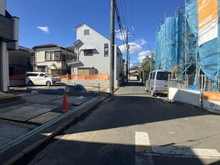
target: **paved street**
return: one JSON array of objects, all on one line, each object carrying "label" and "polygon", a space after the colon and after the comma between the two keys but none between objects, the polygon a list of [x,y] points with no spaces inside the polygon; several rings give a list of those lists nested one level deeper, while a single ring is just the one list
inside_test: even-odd
[{"label": "paved street", "polygon": [[219,141],[220,137],[220,116],[211,114],[207,112],[198,109],[165,102],[159,98],[152,98],[148,93],[144,92],[144,87],[138,82],[132,81],[127,84],[115,92],[115,96],[111,99],[107,99],[96,107],[91,110],[86,116],[82,117],[72,124],[58,135],[22,160],[16,164],[57,165],[63,164],[68,165],[130,165],[161,165],[165,164],[174,165],[198,165],[215,165],[220,164],[220,145]]}]

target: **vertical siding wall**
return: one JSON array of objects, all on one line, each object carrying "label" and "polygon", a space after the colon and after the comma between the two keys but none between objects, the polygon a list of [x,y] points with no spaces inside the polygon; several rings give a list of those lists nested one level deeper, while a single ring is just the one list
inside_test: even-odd
[{"label": "vertical siding wall", "polygon": [[[83,25],[83,26],[77,29],[77,40],[79,39],[83,42],[83,46],[81,48],[80,46],[79,57],[79,61],[81,61],[86,67],[93,66],[98,70],[98,73],[105,74],[109,74],[110,63],[109,59],[110,55],[110,51],[108,57],[104,57],[104,44],[106,43],[110,44],[109,40],[89,27],[85,25]],[[93,50],[93,55],[91,56],[86,56],[84,55],[84,51],[81,49],[89,49],[91,48],[95,48],[95,50]],[[89,30],[89,35],[84,35],[84,30]]]},{"label": "vertical siding wall", "polygon": [[1,0],[0,3],[0,14],[4,16],[5,16],[6,4],[6,0]]},{"label": "vertical siding wall", "polygon": [[[100,34],[85,24],[83,25],[77,29],[76,34],[76,40],[80,39],[81,40],[83,44],[80,48],[79,53],[79,61],[81,61],[84,66],[89,67],[93,66],[93,67],[97,69],[99,74],[109,74],[110,76],[110,40]],[[115,68],[114,69],[114,75],[115,85],[118,86],[119,82],[119,76],[123,69],[122,62],[122,54],[118,48],[116,44],[114,52],[115,56],[114,61]],[[94,48],[92,56],[85,56],[83,50],[86,49],[91,49]],[[109,49],[107,58],[104,55],[104,44],[108,42],[108,49]],[[89,35],[84,35],[84,30],[89,30]],[[78,71],[76,67],[73,71],[74,74],[78,74]]]},{"label": "vertical siding wall", "polygon": [[3,69],[2,62],[3,56],[3,52],[1,44],[2,44],[0,40],[0,91],[2,91],[3,87],[3,79],[2,75]]}]

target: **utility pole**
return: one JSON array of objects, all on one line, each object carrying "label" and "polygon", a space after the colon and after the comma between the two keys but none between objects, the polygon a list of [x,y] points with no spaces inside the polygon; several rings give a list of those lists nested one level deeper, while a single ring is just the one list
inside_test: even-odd
[{"label": "utility pole", "polygon": [[114,32],[115,34],[114,30],[115,32],[115,0],[111,0],[111,11],[110,26],[110,36],[111,34],[110,39],[110,92],[113,96],[114,94],[114,44],[115,40],[114,42],[115,35]]},{"label": "utility pole", "polygon": [[128,29],[126,29],[126,61],[127,59],[126,64],[127,62],[126,69],[126,82],[128,82],[129,78],[129,60],[128,55],[129,57],[129,51],[128,38]]}]

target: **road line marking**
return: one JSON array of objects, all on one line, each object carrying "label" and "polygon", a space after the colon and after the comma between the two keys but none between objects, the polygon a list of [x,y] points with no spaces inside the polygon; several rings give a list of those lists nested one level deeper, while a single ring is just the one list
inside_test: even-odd
[{"label": "road line marking", "polygon": [[144,132],[135,132],[135,148],[136,152],[151,152],[150,140],[149,139],[148,133]]},{"label": "road line marking", "polygon": [[174,156],[189,157],[206,158],[220,158],[220,153],[215,149],[207,149],[191,148],[186,148],[170,147],[151,147],[152,149],[152,154],[170,155]]},{"label": "road line marking", "polygon": [[151,153],[151,149],[149,137],[147,132],[135,132],[135,152],[136,150],[135,159],[135,165],[154,165],[153,159],[152,155],[145,155],[142,153]]}]

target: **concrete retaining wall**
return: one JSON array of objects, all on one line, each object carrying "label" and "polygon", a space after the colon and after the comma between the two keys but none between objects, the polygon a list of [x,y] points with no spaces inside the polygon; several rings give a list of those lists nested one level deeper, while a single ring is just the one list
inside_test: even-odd
[{"label": "concrete retaining wall", "polygon": [[180,89],[171,87],[169,87],[168,92],[168,100],[170,100],[174,101],[188,104],[200,107],[209,111],[220,114],[220,93],[218,92],[206,92],[195,90]]},{"label": "concrete retaining wall", "polygon": [[86,87],[91,86],[98,86],[100,83],[100,87],[109,87],[110,81],[108,80],[62,80],[62,82],[68,85],[73,85],[80,84]]},{"label": "concrete retaining wall", "polygon": [[16,86],[25,85],[25,80],[9,80],[9,85],[12,86]]},{"label": "concrete retaining wall", "polygon": [[175,101],[180,102],[186,103],[191,105],[200,106],[200,91],[193,90],[181,89],[170,87],[169,88],[168,95],[168,99],[171,100]]}]

